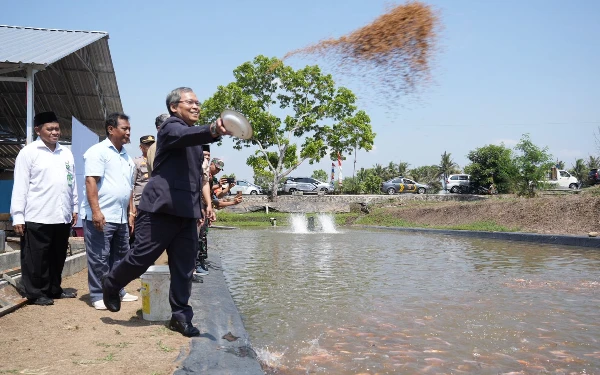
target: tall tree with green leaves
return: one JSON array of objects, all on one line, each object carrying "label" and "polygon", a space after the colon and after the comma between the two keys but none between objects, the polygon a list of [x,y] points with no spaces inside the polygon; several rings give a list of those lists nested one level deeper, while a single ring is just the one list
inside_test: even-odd
[{"label": "tall tree with green leaves", "polygon": [[399,176],[404,176],[408,174],[410,165],[409,163],[400,161],[396,166],[397,166],[397,172]]},{"label": "tall tree with green leaves", "polygon": [[313,171],[313,173],[311,177],[318,180],[323,182],[327,182],[328,178],[327,172],[321,169]]},{"label": "tall tree with green leaves", "polygon": [[548,152],[548,147],[542,148],[535,145],[531,140],[529,134],[524,134],[519,143],[514,147],[518,154],[514,159],[518,174],[516,180],[518,194],[531,197],[535,195],[534,186],[545,179],[553,164],[552,157]]},{"label": "tall tree with green leaves", "polygon": [[591,155],[589,155],[588,160],[586,164],[589,170],[590,169],[600,168],[600,157],[595,157]]},{"label": "tall tree with green leaves", "polygon": [[253,168],[255,174],[263,175],[268,172],[272,178],[271,184],[272,199],[276,199],[278,183],[305,161],[311,164],[327,156],[337,161],[337,153],[348,155],[357,147],[368,151],[372,149],[375,135],[372,130],[369,115],[356,107],[356,97],[348,88],[336,87],[331,75],[323,74],[318,66],[310,66],[297,70],[283,64],[281,60],[260,55],[251,62],[247,62],[234,69],[234,81],[224,86],[219,86],[215,94],[203,103],[199,122],[206,123],[216,120],[225,108],[236,110],[244,114],[252,125],[254,135],[250,140],[235,139],[234,148],[239,149],[250,147],[255,149],[255,153],[248,158],[246,163]]},{"label": "tall tree with green leaves", "polygon": [[471,174],[471,180],[481,185],[486,186],[493,182],[500,193],[507,193],[512,191],[513,182],[517,172],[513,159],[512,150],[507,148],[503,145],[487,145],[468,152],[467,158],[472,162],[464,168],[466,174]]},{"label": "tall tree with green leaves", "polygon": [[438,178],[443,178],[443,184],[445,190],[446,188],[446,180],[450,174],[454,174],[459,172],[458,164],[453,161],[450,154],[445,151],[441,156],[440,163],[438,167]]},{"label": "tall tree with green leaves", "polygon": [[588,171],[584,160],[580,158],[576,160],[570,171],[570,173],[578,179],[580,183],[587,184]]},{"label": "tall tree with green leaves", "polygon": [[435,193],[442,189],[442,185],[439,178],[439,166],[435,165],[428,166],[422,166],[410,169],[410,176],[416,182],[426,184],[430,186],[429,192]]}]

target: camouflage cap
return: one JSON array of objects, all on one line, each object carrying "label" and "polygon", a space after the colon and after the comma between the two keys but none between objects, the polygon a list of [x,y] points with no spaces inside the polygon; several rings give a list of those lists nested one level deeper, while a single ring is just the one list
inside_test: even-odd
[{"label": "camouflage cap", "polygon": [[224,164],[224,162],[219,158],[213,158],[211,162],[213,164],[218,168],[221,170],[223,170]]}]

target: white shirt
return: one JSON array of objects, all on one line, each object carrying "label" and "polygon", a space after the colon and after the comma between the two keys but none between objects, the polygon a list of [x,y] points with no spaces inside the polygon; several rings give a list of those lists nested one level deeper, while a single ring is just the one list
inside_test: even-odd
[{"label": "white shirt", "polygon": [[14,173],[14,184],[12,193],[10,210],[13,221],[13,225],[22,224],[26,221],[44,224],[64,224],[72,222],[72,214],[78,212],[78,199],[75,174],[74,158],[70,150],[57,143],[54,151],[50,150],[40,138],[24,147],[19,153],[16,159]]},{"label": "white shirt", "polygon": [[[112,223],[123,224],[128,222],[128,211],[129,199],[133,189],[135,165],[132,158],[127,153],[124,146],[119,152],[112,143],[108,137],[105,140],[89,148],[84,154],[85,172],[85,176],[101,177],[98,183],[98,201],[100,209],[106,221]],[[92,211],[87,196],[85,183],[84,185],[81,212],[82,219],[92,220]]]}]

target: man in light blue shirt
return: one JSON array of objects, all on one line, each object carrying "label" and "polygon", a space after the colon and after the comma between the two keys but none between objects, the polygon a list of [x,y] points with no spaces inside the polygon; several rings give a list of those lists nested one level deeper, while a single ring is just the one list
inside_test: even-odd
[{"label": "man in light blue shirt", "polygon": [[[85,181],[81,211],[88,262],[88,283],[92,305],[99,310],[107,309],[103,303],[102,286],[102,278],[114,267],[120,262],[129,250],[129,232],[133,227],[133,220],[135,216],[135,208],[132,203],[133,178],[135,167],[133,160],[127,153],[124,145],[130,142],[130,125],[128,116],[118,113],[113,113],[108,116],[105,125],[107,139],[89,148],[84,154],[85,170]],[[134,301],[139,298],[121,290],[121,301]]]}]

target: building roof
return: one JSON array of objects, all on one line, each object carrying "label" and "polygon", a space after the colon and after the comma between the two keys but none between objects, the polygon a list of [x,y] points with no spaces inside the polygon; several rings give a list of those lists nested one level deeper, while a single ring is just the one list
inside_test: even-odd
[{"label": "building roof", "polygon": [[[54,111],[59,119],[61,130],[61,142],[71,142],[71,121],[73,115],[100,137],[105,134],[104,123],[107,113],[123,111],[108,42],[109,35],[104,32],[76,31],[8,26],[0,25],[0,77],[25,77],[28,66],[37,70],[34,81],[34,113]],[[0,81],[0,144],[12,144],[25,143],[27,114],[26,101],[26,83],[20,82]],[[5,160],[10,157],[0,152],[0,168],[10,168],[15,160]]]},{"label": "building roof", "polygon": [[49,29],[9,26],[0,25],[0,62],[15,64],[13,63],[29,64],[43,68],[80,49],[104,37],[109,35],[105,32],[71,31],[67,30]]}]

